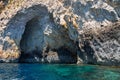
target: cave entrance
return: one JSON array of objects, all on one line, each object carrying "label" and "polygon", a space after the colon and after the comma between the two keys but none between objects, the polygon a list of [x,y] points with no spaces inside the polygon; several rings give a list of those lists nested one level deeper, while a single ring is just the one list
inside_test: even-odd
[{"label": "cave entrance", "polygon": [[[76,56],[75,45],[73,41],[71,40],[70,39],[66,29],[62,27],[59,27],[62,25],[57,24],[54,19],[56,18],[53,18],[53,14],[49,12],[47,7],[43,5],[39,4],[40,5],[36,5],[29,7],[31,8],[21,10],[12,18],[8,24],[9,25],[6,29],[4,33],[7,36],[9,31],[11,37],[10,38],[15,41],[16,46],[12,46],[14,44],[10,43],[11,45],[12,48],[16,50],[13,51],[18,51],[14,53],[21,53],[19,58],[19,62],[41,62],[44,57],[45,61],[45,62],[54,63],[75,63],[76,61]],[[45,52],[44,50],[44,46],[46,47]],[[45,54],[45,55],[42,54],[46,53]],[[74,56],[72,55],[73,53],[74,55]]]},{"label": "cave entrance", "polygon": [[[23,33],[20,41],[20,45],[21,55],[19,59],[19,62],[36,62],[53,63],[76,63],[77,61],[76,49],[76,45],[69,37],[69,36],[65,30],[61,27],[62,29],[56,27],[55,23],[51,19],[49,15],[50,14],[48,14],[41,17],[42,16],[37,16],[28,21],[25,26],[24,33]],[[45,49],[44,51],[44,47],[46,47]],[[63,35],[64,34],[66,35]]]},{"label": "cave entrance", "polygon": [[[43,34],[40,24],[39,25],[40,17],[38,16],[36,17],[35,17],[26,23],[25,29],[23,34],[22,37],[21,42],[20,40],[20,45],[21,53],[20,62],[26,62],[24,61],[28,62],[31,61],[29,62],[34,62],[34,58],[38,58],[42,57],[41,54],[41,50],[43,43],[42,45],[43,41]],[[27,60],[28,59],[30,60]]]}]

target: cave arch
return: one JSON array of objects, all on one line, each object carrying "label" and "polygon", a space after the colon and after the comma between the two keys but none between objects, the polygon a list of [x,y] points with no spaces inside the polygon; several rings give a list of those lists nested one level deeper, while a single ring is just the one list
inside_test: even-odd
[{"label": "cave arch", "polygon": [[[42,28],[39,23],[40,23],[40,17],[38,16],[36,17],[35,17],[26,23],[25,29],[23,35],[22,33],[22,37],[20,41],[20,47],[21,53],[20,62],[24,62],[21,60],[26,60],[24,58],[26,57],[30,59],[31,58],[33,60],[34,60],[34,57],[39,58],[37,57],[42,58],[42,51],[41,53],[42,49],[43,41],[44,37],[43,34],[44,36]],[[35,62],[33,61],[31,61],[31,62]],[[34,56],[33,54],[34,52]]]},{"label": "cave arch", "polygon": [[[18,53],[20,53],[19,61],[22,62],[40,62],[42,57],[43,57],[42,53],[46,53],[46,51],[44,52],[43,46],[46,46],[46,49],[49,49],[47,53],[46,61],[44,62],[48,62],[67,63],[76,63],[77,59],[76,52],[76,46],[72,40],[70,40],[68,33],[63,29],[58,28],[54,22],[55,21],[51,20],[51,15],[48,10],[46,6],[40,5],[36,5],[27,9],[18,11],[18,13],[12,18],[8,24],[8,25],[5,31],[5,35],[8,36],[6,35],[10,36],[10,39],[13,40],[14,40],[15,46],[18,47]],[[11,48],[14,49],[13,45],[10,44]],[[10,35],[8,33],[9,31]],[[50,49],[50,53],[49,51]],[[66,35],[63,35],[64,34]],[[66,59],[67,58],[69,59]]]},{"label": "cave arch", "polygon": [[43,5],[39,4],[40,5],[35,5],[31,7],[29,7],[29,8],[24,10],[24,9],[17,12],[17,14],[13,17],[11,19],[7,25],[7,26],[4,31],[5,31],[4,34],[6,37],[7,35],[10,36],[11,39],[15,41],[16,45],[20,48],[20,41],[22,38],[22,34],[24,33],[26,24],[33,19],[38,18],[36,17],[41,17],[42,18],[46,16],[46,15],[50,15],[49,14],[47,7]]},{"label": "cave arch", "polygon": [[36,51],[40,51],[42,46],[41,46],[43,42],[44,36],[42,35],[44,35],[41,25],[39,23],[41,22],[39,20],[41,19],[38,17],[34,17],[34,18],[27,22],[25,27],[24,34],[23,32],[22,37],[20,41],[20,47],[21,51],[25,53],[29,53],[35,50]]},{"label": "cave arch", "polygon": [[18,62],[20,57],[21,57],[21,49],[20,42],[21,44],[22,35],[23,35],[25,31],[25,27],[29,21],[33,20],[33,19],[41,17],[40,18],[46,17],[44,16],[49,15],[49,11],[48,11],[47,7],[41,4],[37,4],[39,5],[31,5],[30,7],[21,9],[22,10],[17,11],[17,13],[13,16],[11,16],[11,18],[4,29],[3,37],[6,38],[7,38],[4,42],[5,47],[4,45],[3,50],[7,51],[5,52],[7,53],[11,53],[9,54],[14,55],[17,57],[15,58],[12,57],[11,59],[13,59],[10,61],[17,62]]}]

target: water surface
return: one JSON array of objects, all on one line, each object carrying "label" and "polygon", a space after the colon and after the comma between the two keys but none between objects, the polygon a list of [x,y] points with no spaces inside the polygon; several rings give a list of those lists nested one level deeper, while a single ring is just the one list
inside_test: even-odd
[{"label": "water surface", "polygon": [[120,68],[101,67],[99,66],[83,65],[77,65],[61,64],[16,64],[4,63],[0,63],[0,80],[120,80]]}]

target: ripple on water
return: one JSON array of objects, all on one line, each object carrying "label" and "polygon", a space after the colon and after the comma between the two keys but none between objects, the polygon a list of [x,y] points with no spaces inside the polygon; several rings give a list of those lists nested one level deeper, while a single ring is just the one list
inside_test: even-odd
[{"label": "ripple on water", "polygon": [[0,80],[119,80],[120,78],[120,68],[113,68],[97,66],[85,65],[77,65],[61,64],[15,64],[5,63],[1,63],[0,66]]}]

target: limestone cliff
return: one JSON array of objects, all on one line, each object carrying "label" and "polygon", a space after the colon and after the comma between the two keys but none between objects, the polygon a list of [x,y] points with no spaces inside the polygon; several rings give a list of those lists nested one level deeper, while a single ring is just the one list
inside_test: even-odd
[{"label": "limestone cliff", "polygon": [[120,11],[120,0],[1,0],[0,3],[0,61],[3,62],[36,62],[59,63],[78,63],[78,64],[82,63],[106,65],[111,65],[120,66]]}]

